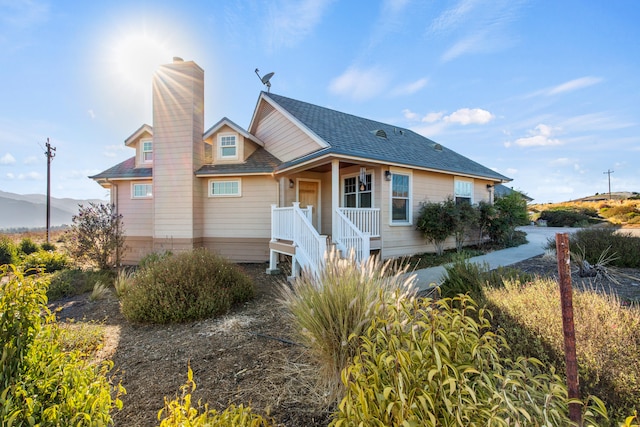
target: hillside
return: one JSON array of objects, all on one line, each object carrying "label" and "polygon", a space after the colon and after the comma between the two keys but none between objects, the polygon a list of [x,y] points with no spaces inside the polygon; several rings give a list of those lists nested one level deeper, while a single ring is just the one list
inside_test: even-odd
[{"label": "hillside", "polygon": [[[42,228],[46,226],[46,196],[39,194],[22,195],[8,192],[0,191],[0,230],[4,230],[16,228]],[[51,197],[50,225],[54,227],[72,223],[72,216],[78,212],[78,205],[82,204],[86,205],[91,202],[104,203],[104,201],[95,199],[87,200],[80,200],[65,198],[61,199]]]}]

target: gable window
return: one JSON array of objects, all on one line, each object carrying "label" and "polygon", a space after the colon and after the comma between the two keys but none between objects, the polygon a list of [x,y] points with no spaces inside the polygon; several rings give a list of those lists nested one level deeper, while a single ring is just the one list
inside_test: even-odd
[{"label": "gable window", "polygon": [[454,182],[454,197],[456,204],[461,204],[463,203],[472,204],[473,184],[471,181],[456,180]]},{"label": "gable window", "polygon": [[407,174],[393,173],[391,183],[391,224],[411,224],[411,204],[410,181],[410,175]]},{"label": "gable window", "polygon": [[371,174],[366,174],[364,182],[358,177],[348,177],[344,179],[343,188],[343,206],[350,208],[372,208],[372,178]]},{"label": "gable window", "polygon": [[238,155],[237,139],[235,135],[221,135],[218,137],[219,149],[219,158],[224,159],[236,159]]},{"label": "gable window", "polygon": [[153,194],[152,187],[152,183],[133,183],[132,186],[132,198],[151,198]]},{"label": "gable window", "polygon": [[238,178],[234,180],[209,180],[209,197],[241,197],[241,182]]},{"label": "gable window", "polygon": [[142,141],[142,158],[143,162],[147,163],[152,161],[153,159],[153,145],[152,141]]}]

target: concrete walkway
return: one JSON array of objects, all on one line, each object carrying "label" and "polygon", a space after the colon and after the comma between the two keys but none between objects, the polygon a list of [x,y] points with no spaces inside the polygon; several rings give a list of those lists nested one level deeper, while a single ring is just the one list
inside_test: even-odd
[{"label": "concrete walkway", "polygon": [[[482,264],[486,262],[492,270],[501,266],[506,266],[543,254],[549,240],[555,241],[555,235],[558,233],[572,233],[578,230],[577,228],[543,227],[531,226],[523,226],[516,229],[526,232],[528,243],[517,247],[500,250],[479,256],[470,258],[469,261]],[[417,270],[413,273],[416,275],[416,283],[419,290],[424,290],[441,284],[444,279],[445,271],[444,265],[429,268]]]}]

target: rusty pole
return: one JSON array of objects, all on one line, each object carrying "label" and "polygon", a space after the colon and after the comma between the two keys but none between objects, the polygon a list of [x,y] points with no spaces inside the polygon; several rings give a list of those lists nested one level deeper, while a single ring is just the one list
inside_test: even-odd
[{"label": "rusty pole", "polygon": [[[569,243],[569,238],[567,233],[556,233],[556,245],[562,315],[566,369],[568,392],[569,399],[579,399],[579,384],[574,321],[573,314]],[[581,406],[577,403],[569,403],[569,414],[570,420],[580,426],[582,425],[581,414]]]}]

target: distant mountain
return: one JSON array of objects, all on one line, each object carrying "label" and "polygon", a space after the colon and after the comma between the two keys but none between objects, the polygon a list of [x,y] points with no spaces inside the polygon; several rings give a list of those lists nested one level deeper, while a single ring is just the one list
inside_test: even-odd
[{"label": "distant mountain", "polygon": [[[23,195],[0,191],[0,230],[5,230],[15,228],[42,228],[46,227],[46,195],[36,194]],[[50,224],[53,227],[72,224],[72,215],[78,214],[79,204],[87,205],[91,202],[100,203],[104,203],[104,200],[95,199],[79,200],[67,198],[60,199],[51,197]]]}]

